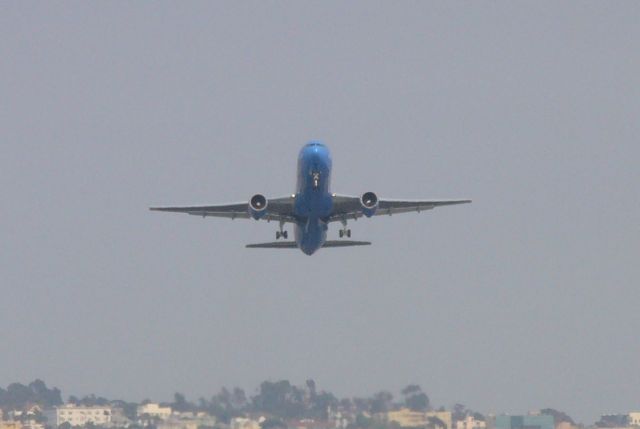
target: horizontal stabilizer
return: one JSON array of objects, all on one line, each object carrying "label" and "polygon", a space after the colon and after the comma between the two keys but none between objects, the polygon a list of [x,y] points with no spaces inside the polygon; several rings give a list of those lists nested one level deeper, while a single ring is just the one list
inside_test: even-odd
[{"label": "horizontal stabilizer", "polygon": [[[279,241],[275,242],[261,243],[253,244],[249,244],[245,246],[248,248],[267,248],[288,249],[292,249],[297,248],[297,243],[293,241]],[[330,241],[326,241],[322,247],[341,247],[354,246],[371,245],[371,242],[363,241],[339,240],[334,240]]]},{"label": "horizontal stabilizer", "polygon": [[340,240],[335,240],[331,241],[326,241],[323,246],[324,247],[341,247],[354,246],[371,245],[371,242],[363,241]]},{"label": "horizontal stabilizer", "polygon": [[289,249],[294,249],[298,247],[295,241],[279,241],[277,242],[260,243],[254,244],[247,244],[245,248],[268,248]]}]

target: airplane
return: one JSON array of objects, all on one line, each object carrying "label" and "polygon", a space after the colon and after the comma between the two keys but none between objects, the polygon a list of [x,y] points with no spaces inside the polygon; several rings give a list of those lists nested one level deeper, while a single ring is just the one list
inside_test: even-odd
[{"label": "airplane", "polygon": [[[355,220],[359,218],[410,212],[420,212],[442,206],[468,203],[472,200],[400,200],[380,199],[374,192],[368,191],[359,196],[340,195],[330,192],[332,161],[328,147],[319,141],[311,141],[303,146],[298,155],[296,193],[288,196],[268,199],[263,194],[255,194],[246,202],[216,205],[181,207],[151,207],[149,210],[184,213],[205,217],[239,218],[272,221],[280,223],[275,242],[248,244],[247,248],[299,249],[307,255],[311,255],[321,248],[371,245],[368,241],[343,240],[351,237],[351,230],[347,228],[347,220]],[[340,240],[327,240],[328,225],[333,222],[340,222],[343,228],[339,230]],[[285,224],[293,224],[295,241],[287,241],[289,232],[284,229]]]}]

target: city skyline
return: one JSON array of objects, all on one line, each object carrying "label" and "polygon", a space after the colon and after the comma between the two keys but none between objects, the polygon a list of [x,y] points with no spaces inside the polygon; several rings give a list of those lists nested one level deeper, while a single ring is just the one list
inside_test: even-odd
[{"label": "city skyline", "polygon": [[[382,390],[366,397],[340,398],[309,379],[302,385],[291,384],[288,380],[264,381],[249,395],[241,387],[222,388],[217,393],[191,400],[179,392],[175,392],[172,401],[155,401],[149,397],[141,401],[127,401],[122,398],[107,398],[93,394],[82,396],[69,395],[64,401],[62,391],[57,387],[48,388],[43,380],[35,380],[27,385],[15,382],[0,390],[0,424],[2,429],[43,429],[42,424],[55,428],[69,421],[73,426],[84,427],[90,423],[102,427],[128,427],[157,429],[157,418],[166,422],[173,421],[174,429],[195,429],[186,420],[195,419],[199,422],[196,429],[234,429],[234,418],[244,422],[254,422],[250,429],[264,429],[265,420],[278,419],[278,426],[312,425],[306,429],[385,429],[412,428],[441,429],[522,429],[530,428],[549,429],[606,428],[613,429],[640,427],[640,411],[612,414],[602,414],[597,422],[579,422],[557,407],[534,408],[521,415],[473,410],[460,403],[447,407],[432,402],[428,394],[417,383],[406,386],[396,396],[388,390]],[[20,422],[23,427],[13,427]]]}]

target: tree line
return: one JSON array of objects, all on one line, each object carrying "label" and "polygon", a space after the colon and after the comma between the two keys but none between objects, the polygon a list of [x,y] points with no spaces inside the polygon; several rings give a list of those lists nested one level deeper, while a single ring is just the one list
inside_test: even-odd
[{"label": "tree line", "polygon": [[177,411],[195,411],[202,410],[214,415],[223,421],[228,421],[232,418],[250,413],[261,413],[285,420],[297,419],[327,420],[329,409],[338,409],[355,414],[362,412],[369,414],[379,413],[388,411],[399,405],[404,406],[416,411],[425,411],[430,409],[429,398],[418,385],[411,385],[402,390],[402,402],[395,402],[392,394],[387,391],[378,392],[370,397],[360,398],[344,398],[340,399],[330,392],[318,389],[314,380],[306,380],[305,386],[295,386],[287,380],[262,382],[254,396],[247,396],[243,389],[237,387],[230,389],[223,387],[220,392],[210,398],[201,398],[195,403],[188,402],[182,394],[176,393],[173,403],[169,404]]},{"label": "tree line", "polygon": [[[416,411],[428,411],[434,409],[427,394],[416,384],[409,385],[401,390],[401,396],[396,399],[389,391],[380,391],[368,397],[338,398],[333,393],[318,389],[314,380],[308,379],[303,386],[295,386],[287,380],[271,381],[262,382],[254,395],[247,395],[244,390],[238,387],[230,388],[224,387],[217,393],[208,398],[202,397],[192,402],[181,393],[175,393],[173,401],[164,403],[179,412],[206,412],[214,416],[223,423],[227,423],[234,417],[244,416],[248,414],[259,414],[272,417],[263,425],[263,429],[274,429],[282,426],[282,422],[293,419],[302,419],[327,420],[329,408],[357,416],[355,426],[361,428],[371,428],[374,423],[370,416],[403,407]],[[35,380],[27,385],[12,383],[5,389],[0,387],[0,408],[6,411],[15,409],[22,410],[34,405],[46,408],[63,404],[61,392],[58,388],[48,388],[42,380]],[[91,394],[81,397],[72,395],[68,397],[68,403],[86,406],[108,406],[120,408],[128,418],[135,420],[138,403],[109,399]],[[454,421],[470,416],[483,421],[485,416],[466,408],[463,404],[455,404],[452,408],[452,417]],[[566,414],[551,408],[541,410],[542,414],[552,415],[557,423],[565,421],[573,424],[573,420]],[[611,422],[599,422],[599,427],[611,427]],[[438,411],[445,411],[442,406]],[[144,400],[142,404],[152,401]]]},{"label": "tree line", "polygon": [[6,411],[16,409],[21,410],[30,405],[38,405],[44,408],[63,404],[60,390],[56,388],[49,389],[42,380],[38,379],[26,385],[15,383],[9,384],[6,389],[0,387],[0,408]]},{"label": "tree line", "polygon": [[[238,387],[230,388],[223,387],[218,393],[208,398],[202,397],[195,401],[188,401],[183,393],[175,393],[173,401],[163,404],[171,406],[175,411],[204,411],[227,423],[231,418],[249,413],[260,413],[282,419],[305,419],[325,420],[329,409],[341,409],[348,412],[363,412],[373,414],[387,411],[400,404],[417,411],[423,411],[430,408],[429,398],[418,385],[410,385],[402,390],[402,401],[395,404],[393,395],[385,390],[368,397],[339,399],[333,393],[318,389],[314,380],[309,379],[303,386],[295,386],[287,380],[262,382],[254,396],[247,395],[244,390]],[[0,408],[6,411],[14,409],[22,410],[34,405],[46,408],[63,404],[61,392],[58,388],[48,388],[42,380],[35,380],[27,385],[12,383],[5,389],[0,387]],[[73,395],[68,397],[68,403],[85,406],[116,406],[124,409],[126,416],[135,417],[136,403],[114,400],[92,394],[81,397]]]}]

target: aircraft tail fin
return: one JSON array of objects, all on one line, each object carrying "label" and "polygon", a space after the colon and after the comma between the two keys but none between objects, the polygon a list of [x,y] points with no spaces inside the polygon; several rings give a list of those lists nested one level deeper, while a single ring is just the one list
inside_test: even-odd
[{"label": "aircraft tail fin", "polygon": [[[297,248],[296,242],[292,241],[278,241],[272,242],[251,244],[247,244],[245,248],[264,248],[287,249],[292,249]],[[331,240],[324,243],[323,247],[341,247],[354,246],[371,245],[371,242],[363,241],[341,240]]]}]

